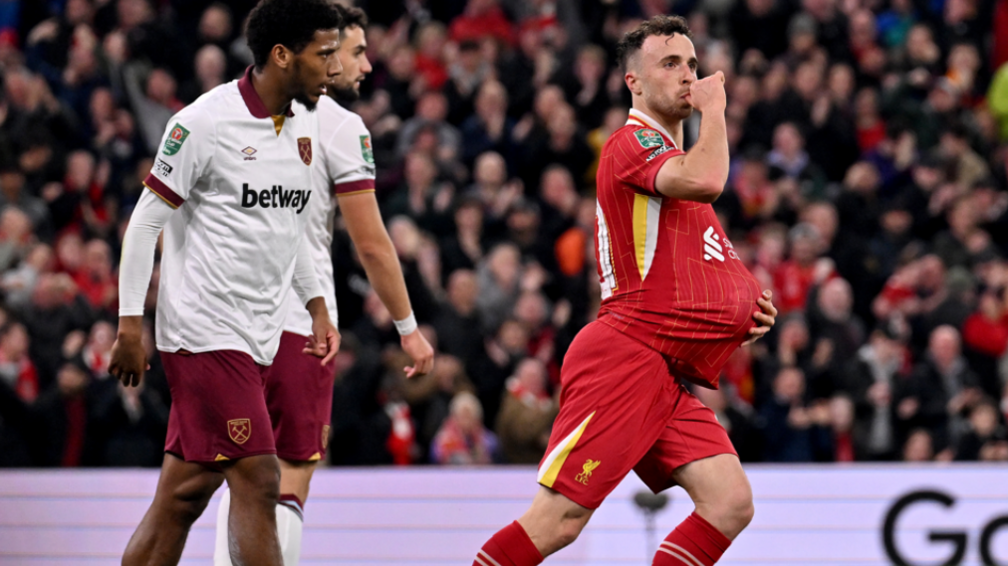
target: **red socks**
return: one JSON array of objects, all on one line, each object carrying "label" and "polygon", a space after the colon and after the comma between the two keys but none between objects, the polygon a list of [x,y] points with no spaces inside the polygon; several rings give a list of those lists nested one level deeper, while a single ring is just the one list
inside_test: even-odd
[{"label": "red socks", "polygon": [[729,539],[704,519],[694,512],[677,527],[660,545],[652,563],[653,566],[713,566],[721,557],[723,553],[731,543]]},{"label": "red socks", "polygon": [[544,559],[519,522],[515,521],[499,531],[488,540],[479,552],[473,563],[473,566],[535,566],[541,563]]}]

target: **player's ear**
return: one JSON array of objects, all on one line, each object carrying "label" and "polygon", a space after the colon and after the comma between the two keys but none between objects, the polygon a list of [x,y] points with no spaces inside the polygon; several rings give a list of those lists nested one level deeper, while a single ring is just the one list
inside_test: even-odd
[{"label": "player's ear", "polygon": [[624,76],[624,80],[628,88],[633,94],[637,95],[641,95],[642,90],[639,79],[636,73],[632,70],[628,70]]},{"label": "player's ear", "polygon": [[270,57],[277,66],[282,69],[286,69],[290,66],[293,59],[294,53],[282,44],[277,44],[272,49],[270,53]]}]

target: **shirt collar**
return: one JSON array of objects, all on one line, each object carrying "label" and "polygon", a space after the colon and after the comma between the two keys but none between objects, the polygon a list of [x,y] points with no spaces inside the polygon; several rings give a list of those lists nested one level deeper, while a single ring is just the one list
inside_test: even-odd
[{"label": "shirt collar", "polygon": [[641,126],[659,131],[663,135],[672,142],[673,146],[679,149],[674,138],[659,122],[643,112],[635,108],[631,107],[626,125],[636,124]]},{"label": "shirt collar", "polygon": [[[238,82],[238,88],[247,107],[253,117],[261,119],[270,118],[271,114],[254,88],[252,81],[252,76],[253,66],[249,66],[246,70],[244,75]],[[284,114],[288,117],[294,116],[292,105],[288,104],[287,108]]]}]

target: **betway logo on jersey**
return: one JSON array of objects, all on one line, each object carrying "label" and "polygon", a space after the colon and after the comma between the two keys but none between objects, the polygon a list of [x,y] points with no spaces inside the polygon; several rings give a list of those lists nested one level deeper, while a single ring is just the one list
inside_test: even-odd
[{"label": "betway logo on jersey", "polygon": [[739,258],[728,238],[720,239],[713,226],[709,226],[705,232],[703,237],[704,243],[704,259],[710,261],[715,259],[722,262],[725,262],[725,255],[734,259],[739,259]]},{"label": "betway logo on jersey", "polygon": [[307,205],[312,192],[311,190],[301,190],[297,189],[285,190],[281,185],[273,185],[271,189],[258,191],[249,188],[248,182],[243,184],[241,207],[246,208],[253,208],[257,206],[264,208],[295,208],[297,215],[301,213]]}]

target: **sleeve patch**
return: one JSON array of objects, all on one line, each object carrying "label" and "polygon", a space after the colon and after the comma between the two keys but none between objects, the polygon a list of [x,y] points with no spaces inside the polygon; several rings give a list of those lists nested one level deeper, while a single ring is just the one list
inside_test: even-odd
[{"label": "sleeve patch", "polygon": [[646,149],[660,147],[664,145],[664,141],[660,133],[651,129],[639,129],[634,132],[634,134],[639,144]]},{"label": "sleeve patch", "polygon": [[166,139],[163,148],[162,153],[168,156],[176,155],[191,132],[176,122]]},{"label": "sleeve patch", "polygon": [[370,164],[374,164],[373,150],[372,147],[371,140],[369,135],[361,135],[360,138],[361,151],[363,159]]}]

